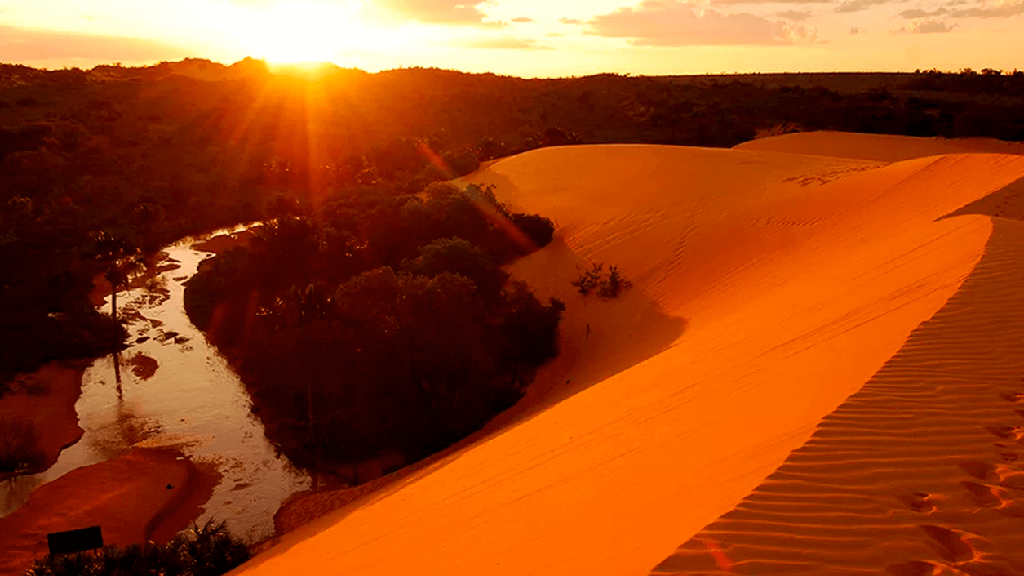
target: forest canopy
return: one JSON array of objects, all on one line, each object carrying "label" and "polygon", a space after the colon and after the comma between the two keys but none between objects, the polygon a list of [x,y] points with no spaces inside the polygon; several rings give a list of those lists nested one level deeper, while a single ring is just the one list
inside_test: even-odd
[{"label": "forest canopy", "polygon": [[371,196],[352,193],[335,196],[311,216],[282,216],[255,229],[255,240],[206,263],[187,285],[185,300],[187,314],[236,365],[264,422],[268,437],[298,464],[313,468],[355,462],[389,452],[415,459],[447,446],[472,432],[519,399],[539,366],[558,354],[558,325],[565,305],[557,300],[539,301],[524,283],[511,281],[500,266],[542,247],[514,224],[528,221],[532,234],[550,242],[554,225],[544,217],[511,213],[496,198],[492,188],[433,183],[420,194]]},{"label": "forest canopy", "polygon": [[[248,59],[230,66],[197,59],[137,68],[116,66],[48,71],[0,63],[0,320],[0,340],[14,343],[0,352],[0,381],[52,359],[97,355],[116,347],[122,334],[87,299],[93,276],[110,269],[97,248],[97,238],[114,238],[130,252],[149,253],[184,236],[244,222],[333,211],[363,211],[359,203],[417,194],[431,185],[475,170],[482,163],[542,146],[613,142],[727,146],[781,130],[827,129],[926,136],[984,136],[1024,141],[1024,74],[926,71],[914,74],[781,74],[673,77],[632,77],[610,74],[573,78],[537,80],[416,68],[370,74],[354,69],[330,68],[315,82],[271,73],[264,62]],[[508,214],[519,230],[537,245],[548,240],[548,230],[525,215]],[[421,216],[421,205],[406,200],[407,205],[382,207],[374,217],[383,219],[400,210],[410,222]],[[394,270],[401,271],[401,263],[385,253]],[[339,194],[350,199],[328,208]],[[384,241],[377,250],[395,250]]]}]

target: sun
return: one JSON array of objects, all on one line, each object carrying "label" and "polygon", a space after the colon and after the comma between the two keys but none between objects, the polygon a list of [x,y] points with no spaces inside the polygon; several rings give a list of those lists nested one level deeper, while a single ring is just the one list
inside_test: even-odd
[{"label": "sun", "polygon": [[354,38],[352,32],[351,12],[343,6],[299,3],[281,3],[263,10],[251,12],[238,23],[242,42],[252,54],[274,64],[284,64],[334,61],[341,52],[352,47]]}]

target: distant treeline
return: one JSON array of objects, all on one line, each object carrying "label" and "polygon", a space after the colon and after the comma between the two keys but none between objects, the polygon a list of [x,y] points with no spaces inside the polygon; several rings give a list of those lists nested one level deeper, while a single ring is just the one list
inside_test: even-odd
[{"label": "distant treeline", "polygon": [[274,74],[261,61],[247,60],[229,66],[193,59],[141,68],[114,66],[50,71],[0,64],[0,327],[0,341],[14,343],[0,351],[0,382],[13,372],[31,369],[47,359],[94,354],[111,347],[110,329],[85,300],[91,276],[107,265],[96,246],[99,237],[147,252],[184,235],[288,213],[311,214],[339,191],[371,185],[393,195],[415,193],[433,182],[475,170],[480,163],[542,146],[618,142],[728,146],[776,131],[826,129],[931,136],[985,136],[1024,141],[1024,75],[1018,73],[822,74],[667,77],[632,77],[609,74],[569,79],[535,80],[418,68],[372,73],[331,67],[311,81],[292,74]]},{"label": "distant treeline", "polygon": [[216,258],[189,281],[185,295],[186,311],[236,365],[271,441],[300,466],[326,468],[390,453],[414,460],[449,445],[477,429],[519,399],[539,366],[558,354],[558,324],[565,305],[554,299],[542,304],[522,282],[511,282],[500,266],[551,242],[554,226],[541,216],[508,212],[489,188],[434,183],[419,194],[393,194],[373,187],[348,190],[333,196],[310,217],[282,216],[256,229],[256,239],[246,248],[238,248]]}]

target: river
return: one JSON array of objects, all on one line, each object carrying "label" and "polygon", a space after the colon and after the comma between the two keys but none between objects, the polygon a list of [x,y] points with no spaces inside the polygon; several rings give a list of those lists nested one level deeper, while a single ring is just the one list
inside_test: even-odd
[{"label": "river", "polygon": [[273,535],[273,515],[288,495],[310,488],[310,475],[295,468],[266,441],[262,424],[250,411],[250,400],[241,381],[221,354],[188,319],[184,310],[184,282],[196,273],[199,263],[211,255],[191,248],[196,239],[186,239],[163,250],[169,256],[149,286],[120,293],[121,312],[129,332],[130,346],[124,351],[95,360],[83,375],[82,395],[75,406],[84,435],[79,442],[63,451],[54,466],[39,474],[22,476],[0,484],[0,517],[21,507],[35,488],[74,469],[119,457],[137,446],[174,446],[203,468],[215,467],[221,478],[200,519],[224,520],[233,532],[250,543]]}]

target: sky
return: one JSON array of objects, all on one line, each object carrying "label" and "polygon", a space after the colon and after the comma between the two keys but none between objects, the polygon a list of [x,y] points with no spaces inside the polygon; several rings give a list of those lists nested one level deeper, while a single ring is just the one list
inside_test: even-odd
[{"label": "sky", "polygon": [[422,66],[533,77],[577,76],[608,72],[639,75],[806,71],[912,71],[916,69],[1024,69],[1024,0],[484,0],[249,0],[0,0],[0,62],[55,68],[116,63],[135,65],[193,57],[231,63],[248,56],[275,62],[327,61],[371,71]]}]

